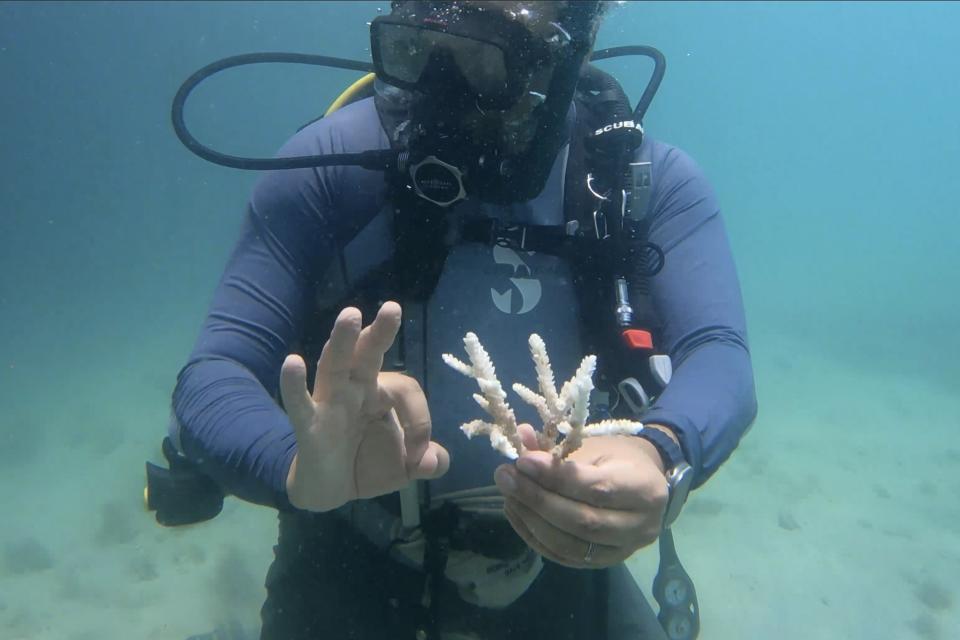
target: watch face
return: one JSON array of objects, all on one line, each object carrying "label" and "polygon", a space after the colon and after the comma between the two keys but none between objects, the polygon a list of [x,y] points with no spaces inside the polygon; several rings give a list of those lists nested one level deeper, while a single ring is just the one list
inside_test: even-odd
[{"label": "watch face", "polygon": [[687,498],[693,479],[693,471],[691,466],[685,462],[680,462],[668,475],[669,493],[667,509],[664,515],[663,523],[665,528],[671,526],[678,516]]}]

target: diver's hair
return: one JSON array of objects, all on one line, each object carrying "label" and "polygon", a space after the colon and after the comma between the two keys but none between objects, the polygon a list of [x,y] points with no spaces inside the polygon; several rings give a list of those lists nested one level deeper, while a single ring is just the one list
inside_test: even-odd
[{"label": "diver's hair", "polygon": [[604,15],[614,8],[627,4],[625,0],[601,0],[599,3],[599,12],[602,17]]},{"label": "diver's hair", "polygon": [[600,0],[598,10],[595,20],[598,25],[606,16],[609,13],[613,10],[627,5],[627,0]]},{"label": "diver's hair", "polygon": [[616,8],[626,4],[626,0],[601,0],[596,3],[597,5],[596,12],[594,16],[594,20],[601,20],[611,11]]},{"label": "diver's hair", "polygon": [[[589,19],[589,24],[590,42],[594,41],[603,20],[609,12],[616,8],[626,4],[625,0],[600,0],[597,4],[596,8]],[[571,4],[577,0],[571,0],[568,4]]]},{"label": "diver's hair", "polygon": [[[600,0],[595,3],[596,7],[589,19],[590,31],[595,35],[604,17],[613,9],[622,5],[626,4],[625,0]],[[391,10],[396,11],[404,6],[419,2],[423,3],[423,0],[391,0]],[[565,0],[562,4],[566,5],[567,10],[572,6],[581,2],[584,0]],[[448,4],[449,0],[446,2],[440,2],[434,3],[439,5]],[[550,0],[550,5],[555,3]],[[427,2],[426,4],[435,4]]]}]

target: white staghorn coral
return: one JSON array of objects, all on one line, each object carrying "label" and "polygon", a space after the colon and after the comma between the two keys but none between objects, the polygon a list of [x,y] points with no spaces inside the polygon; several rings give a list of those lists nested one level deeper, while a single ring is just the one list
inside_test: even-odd
[{"label": "white staghorn coral", "polygon": [[[604,435],[634,435],[644,428],[641,423],[628,420],[606,420],[589,425],[585,424],[589,414],[589,396],[594,387],[592,377],[596,367],[596,356],[590,355],[585,357],[572,378],[564,383],[559,393],[556,389],[554,376],[544,342],[537,334],[532,334],[528,340],[538,380],[539,394],[518,383],[512,385],[513,390],[526,402],[536,408],[543,425],[537,435],[539,448],[550,449],[556,458],[565,458],[580,446],[584,437]],[[493,418],[493,422],[474,420],[461,426],[461,430],[469,437],[480,434],[489,435],[492,447],[513,460],[525,451],[519,436],[514,412],[506,402],[506,395],[498,379],[492,362],[476,335],[471,332],[464,337],[464,345],[472,365],[466,364],[449,354],[443,354],[443,361],[464,375],[476,379],[483,395],[473,394],[480,407]],[[558,443],[561,433],[565,437]]]},{"label": "white staghorn coral", "polygon": [[484,411],[493,418],[493,423],[476,419],[461,426],[461,430],[469,437],[480,434],[489,434],[492,446],[509,458],[516,459],[523,448],[517,429],[516,417],[506,401],[506,394],[496,376],[495,369],[487,353],[474,333],[468,332],[464,338],[464,343],[471,365],[467,365],[450,354],[443,354],[442,358],[447,364],[464,375],[476,379],[483,395],[474,394],[474,398]]}]

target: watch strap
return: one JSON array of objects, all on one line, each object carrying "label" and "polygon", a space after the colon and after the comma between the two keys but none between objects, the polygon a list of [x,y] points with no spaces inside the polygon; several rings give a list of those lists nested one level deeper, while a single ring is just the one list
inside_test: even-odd
[{"label": "watch strap", "polygon": [[665,530],[670,528],[676,520],[688,496],[693,480],[693,471],[690,465],[686,462],[681,448],[674,440],[660,430],[648,427],[641,430],[637,435],[651,442],[657,450],[663,462],[668,488],[668,498],[662,521],[662,528]]},{"label": "watch strap", "polygon": [[657,429],[647,427],[640,431],[637,436],[645,439],[652,443],[658,452],[662,460],[665,472],[668,473],[682,463],[686,462],[683,452],[679,445],[671,438],[668,435]]}]

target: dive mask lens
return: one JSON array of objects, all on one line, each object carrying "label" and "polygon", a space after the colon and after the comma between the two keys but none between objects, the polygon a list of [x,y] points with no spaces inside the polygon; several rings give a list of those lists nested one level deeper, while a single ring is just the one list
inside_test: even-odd
[{"label": "dive mask lens", "polygon": [[[501,46],[493,42],[464,35],[437,30],[429,27],[399,22],[390,22],[377,18],[371,25],[371,50],[376,71],[382,80],[402,88],[428,91],[439,87],[429,87],[423,73],[434,60],[452,61],[460,75],[481,102],[491,107],[506,107],[515,98],[512,94],[507,54]],[[449,71],[441,68],[441,74]]]},{"label": "dive mask lens", "polygon": [[383,80],[403,88],[415,88],[428,62],[432,52],[427,46],[425,39],[421,37],[421,29],[415,26],[374,21],[371,25],[371,49],[376,72]]}]

